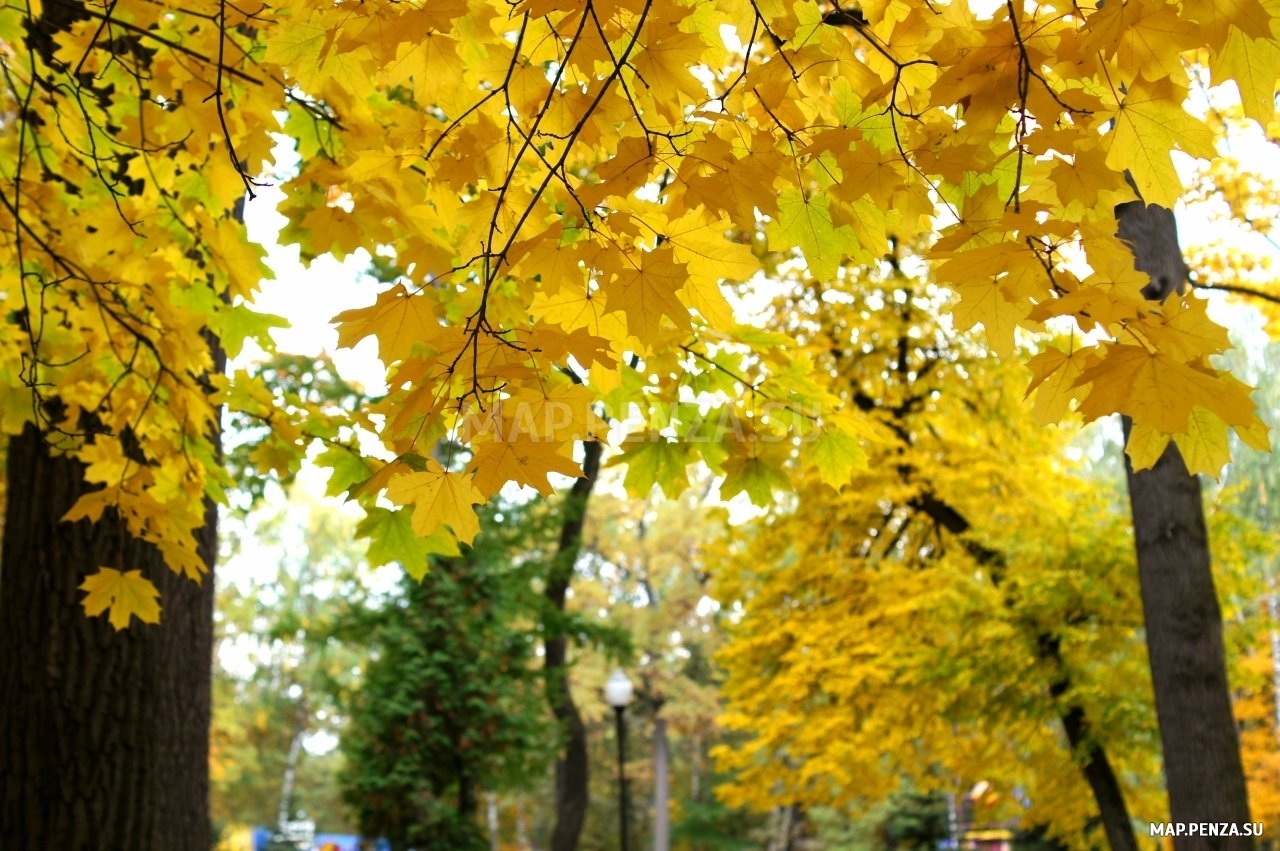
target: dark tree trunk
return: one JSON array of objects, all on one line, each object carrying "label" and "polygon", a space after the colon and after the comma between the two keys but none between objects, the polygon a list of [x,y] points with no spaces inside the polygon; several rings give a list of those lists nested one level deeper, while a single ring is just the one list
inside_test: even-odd
[{"label": "dark tree trunk", "polygon": [[[1059,716],[1073,753],[1084,760],[1081,767],[1099,810],[1102,827],[1112,851],[1140,851],[1121,786],[1105,750],[1091,739],[1092,733],[1084,708],[1078,703],[1070,703],[1059,708]],[[1050,686],[1050,694],[1056,701],[1070,692],[1071,684],[1061,653],[1060,642],[1057,636],[1038,635],[1040,658],[1054,664],[1059,673]]]},{"label": "dark tree trunk", "polygon": [[[1040,632],[1035,635],[1035,650],[1039,660],[1050,667],[1052,674],[1048,692],[1057,704],[1057,711],[1073,755],[1077,759],[1098,808],[1103,829],[1112,851],[1138,851],[1138,844],[1121,786],[1104,748],[1093,739],[1090,719],[1082,705],[1071,699],[1072,682],[1061,649],[1060,637],[1052,633]],[[965,549],[976,562],[988,568],[992,582],[998,587],[1003,585],[1006,562],[1005,554],[966,536],[972,526],[965,516],[931,492],[926,491],[912,500],[911,507],[924,513],[938,525],[959,537]]]},{"label": "dark tree trunk", "polygon": [[[1125,457],[1148,646],[1172,821],[1188,823],[1246,823],[1249,818],[1248,800],[1228,689],[1220,610],[1213,581],[1199,479],[1189,474],[1176,446],[1172,442],[1152,470],[1135,473]],[[1150,274],[1153,284],[1144,293],[1159,300],[1185,285],[1186,270],[1178,245],[1173,217],[1166,209],[1134,202],[1117,207],[1121,235],[1131,243],[1137,268]],[[1250,837],[1198,837],[1176,837],[1175,849],[1252,849]]]},{"label": "dark tree trunk", "polygon": [[[1126,461],[1146,631],[1172,820],[1176,822],[1230,822],[1241,825],[1249,820],[1248,800],[1229,694],[1222,634],[1222,619],[1212,575],[1199,480],[1189,474],[1175,445],[1171,443],[1153,469],[1135,473]],[[1174,840],[1176,849],[1244,849],[1254,847],[1249,837],[1182,837]]]},{"label": "dark tree trunk", "polygon": [[[108,511],[98,523],[59,521],[81,493],[97,488],[83,483],[83,466],[70,458],[50,456],[40,432],[31,425],[9,441],[7,464],[8,495],[0,571],[0,827],[0,847],[10,851],[209,851],[207,767],[210,717],[213,584],[211,575],[199,585],[168,570],[156,548],[128,537],[120,521]],[[157,627],[138,623],[116,633],[104,617],[87,618],[77,588],[99,565],[141,570],[162,592],[162,622]],[[202,556],[212,565],[216,547],[216,514],[211,508],[200,542]]]},{"label": "dark tree trunk", "polygon": [[[550,846],[551,851],[576,851],[589,804],[588,750],[585,726],[571,695],[567,667],[567,638],[562,627],[554,622],[548,625],[544,645],[544,666],[546,674],[548,702],[565,738],[565,749],[555,763],[556,818]],[[558,549],[549,573],[545,594],[553,609],[553,621],[564,611],[575,564],[581,548],[582,532],[588,501],[598,475],[601,447],[598,442],[586,442],[582,477],[575,481],[566,502]]]}]

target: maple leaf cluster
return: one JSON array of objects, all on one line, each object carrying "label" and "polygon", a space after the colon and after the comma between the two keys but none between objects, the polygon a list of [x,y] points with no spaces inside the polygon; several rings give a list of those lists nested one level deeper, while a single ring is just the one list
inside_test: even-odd
[{"label": "maple leaf cluster", "polygon": [[[1136,199],[1171,207],[1182,189],[1171,155],[1213,156],[1214,131],[1186,108],[1190,62],[1202,63],[1213,83],[1235,82],[1250,120],[1270,122],[1277,68],[1276,9],[1260,0],[1075,4],[1009,3],[990,9],[871,0],[854,13],[812,0],[561,0],[331,3],[305,0],[280,8],[161,1],[142,5],[37,4],[0,10],[5,122],[0,131],[0,267],[5,270],[4,427],[11,432],[32,418],[104,486],[72,510],[76,518],[118,507],[133,533],[159,545],[174,570],[200,576],[192,532],[225,485],[215,445],[218,405],[245,406],[274,431],[256,457],[277,472],[292,469],[314,439],[352,448],[355,428],[377,432],[363,484],[345,483],[371,506],[385,492],[437,551],[474,537],[476,506],[510,481],[548,490],[550,473],[575,474],[575,443],[604,437],[607,417],[628,422],[631,485],[679,487],[687,463],[705,462],[758,502],[787,482],[789,464],[845,481],[876,426],[826,389],[805,346],[740,322],[725,289],[800,262],[821,282],[892,255],[897,244],[920,245],[936,279],[961,295],[953,314],[959,327],[982,325],[994,351],[1012,355],[1020,333],[1064,321],[1078,332],[1078,345],[1033,362],[1040,410],[1048,419],[1076,406],[1087,418],[1121,410],[1134,418],[1134,459],[1145,462],[1170,438],[1203,470],[1221,463],[1228,428],[1257,446],[1266,441],[1243,386],[1208,363],[1225,342],[1193,302],[1146,303],[1128,248],[1116,235],[1115,205]],[[299,243],[305,259],[365,249],[391,259],[398,274],[372,303],[337,316],[343,345],[376,339],[391,389],[344,424],[288,402],[248,373],[221,379],[212,335],[233,355],[246,337],[265,341],[269,321],[247,308],[264,268],[241,223],[241,202],[267,168],[279,133],[292,142],[300,165],[283,179],[284,241]],[[718,411],[714,439],[700,439],[711,409]]]},{"label": "maple leaf cluster", "polygon": [[[382,438],[398,460],[460,435],[470,460],[420,471],[394,460],[373,484],[413,509],[418,533],[474,535],[472,506],[511,481],[547,489],[547,473],[573,471],[572,444],[604,434],[596,414],[635,415],[623,453],[630,488],[680,488],[688,464],[703,461],[727,475],[727,489],[766,502],[794,458],[844,484],[873,428],[858,411],[824,390],[808,351],[738,323],[722,289],[795,257],[821,282],[891,254],[899,243],[923,244],[935,279],[959,292],[958,327],[983,326],[995,351],[1011,356],[1019,332],[1066,320],[1079,332],[1071,351],[1051,350],[1032,362],[1038,411],[1047,422],[1077,408],[1087,420],[1120,410],[1135,419],[1133,458],[1142,467],[1175,439],[1197,471],[1221,468],[1231,427],[1256,446],[1267,442],[1245,387],[1208,363],[1227,343],[1196,302],[1147,303],[1128,246],[1116,236],[1115,206],[1136,199],[1172,207],[1182,189],[1170,153],[1214,156],[1212,129],[1186,110],[1189,60],[1208,54],[1214,82],[1230,79],[1273,52],[1272,13],[1260,3],[1109,4],[1099,7],[1009,4],[981,16],[961,2],[936,9],[868,2],[848,25],[812,2],[631,3],[444,4],[426,9],[368,3],[357,9],[297,8],[288,14],[298,40],[269,53],[302,89],[377,125],[381,132],[298,146],[304,163],[285,206],[295,223],[288,233],[312,252],[353,249],[355,225],[368,241],[392,246],[402,277],[373,304],[337,317],[344,345],[375,337],[390,377]],[[729,411],[715,440],[694,440],[710,406]],[[375,79],[381,97],[356,104],[349,94],[357,79]],[[1257,121],[1271,119],[1270,102],[1253,94],[1247,103]],[[545,417],[556,396],[572,414]],[[494,427],[469,429],[477,416]]]}]

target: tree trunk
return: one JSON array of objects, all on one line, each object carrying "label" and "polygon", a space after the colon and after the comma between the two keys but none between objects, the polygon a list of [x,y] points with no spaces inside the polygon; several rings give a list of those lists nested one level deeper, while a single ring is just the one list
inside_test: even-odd
[{"label": "tree trunk", "polygon": [[306,702],[305,695],[295,710],[294,717],[294,730],[287,756],[281,784],[280,800],[277,811],[277,832],[284,833],[287,824],[294,816],[293,798],[296,781],[298,764],[301,756],[303,742],[310,718],[310,711],[305,709]]},{"label": "tree trunk", "polygon": [[[1059,635],[1041,631],[1034,638],[1037,658],[1052,669],[1049,689],[1073,755],[1078,762],[1093,795],[1111,851],[1137,851],[1138,844],[1121,786],[1104,748],[1093,739],[1090,719],[1081,703],[1069,699],[1073,685],[1062,653]],[[992,583],[998,587],[1003,586],[1006,563],[1005,554],[966,536],[972,527],[965,516],[931,492],[925,491],[912,500],[911,506],[929,517],[939,526],[959,537],[962,545],[976,562],[987,567]]]},{"label": "tree trunk", "polygon": [[[1136,473],[1125,457],[1148,648],[1173,822],[1243,824],[1249,820],[1248,799],[1228,688],[1220,610],[1213,581],[1199,480],[1189,473],[1175,444],[1170,444],[1153,469]],[[1186,275],[1172,214],[1162,207],[1134,202],[1118,206],[1119,234],[1130,242],[1137,268],[1151,275],[1152,285],[1143,293],[1158,300],[1184,287]],[[1176,837],[1175,849],[1252,849],[1251,837]],[[1131,423],[1126,419],[1123,427],[1127,439]]]},{"label": "tree trunk", "polygon": [[[549,851],[576,851],[589,804],[588,754],[586,728],[571,695],[567,667],[567,636],[560,624],[548,624],[544,645],[544,665],[548,702],[565,738],[565,749],[555,763],[556,818]],[[559,543],[548,578],[545,595],[557,615],[563,613],[576,561],[581,548],[582,532],[587,504],[597,478],[602,444],[586,441],[582,477],[576,480],[567,498]]]},{"label": "tree trunk", "polygon": [[488,832],[490,851],[500,851],[499,808],[497,795],[493,792],[486,792],[486,821]]},{"label": "tree trunk", "polygon": [[[63,523],[60,519],[82,493],[97,488],[83,483],[84,467],[73,459],[50,456],[40,432],[31,425],[8,442],[8,492],[0,570],[0,825],[0,846],[8,851],[208,851],[211,842],[208,815],[208,756],[211,688],[213,576],[199,585],[168,570],[156,548],[133,539],[110,511],[98,522]],[[163,594],[161,625],[135,624],[116,633],[104,617],[86,618],[77,586],[101,565],[141,570]],[[216,552],[216,513],[211,507],[200,540],[201,554],[211,566]]]},{"label": "tree trunk", "polygon": [[[1081,767],[1099,810],[1102,826],[1112,851],[1138,851],[1139,847],[1121,787],[1105,750],[1091,739],[1090,725],[1084,709],[1078,702],[1059,708],[1059,716],[1073,753],[1083,758]],[[1057,701],[1070,691],[1071,685],[1061,653],[1060,640],[1055,636],[1040,635],[1039,640],[1041,658],[1053,662],[1059,673],[1050,686],[1050,693]]]},{"label": "tree trunk", "polygon": [[669,826],[669,771],[667,723],[665,718],[656,717],[654,721],[654,801],[653,830],[654,838],[653,847],[654,851],[670,851]]},{"label": "tree trunk", "polygon": [[[1247,793],[1230,699],[1222,636],[1222,619],[1212,576],[1199,480],[1189,474],[1175,445],[1171,443],[1153,469],[1136,473],[1126,461],[1146,631],[1172,821],[1185,823],[1220,822],[1243,824],[1249,820]],[[1178,837],[1175,849],[1252,849],[1250,837]]]}]

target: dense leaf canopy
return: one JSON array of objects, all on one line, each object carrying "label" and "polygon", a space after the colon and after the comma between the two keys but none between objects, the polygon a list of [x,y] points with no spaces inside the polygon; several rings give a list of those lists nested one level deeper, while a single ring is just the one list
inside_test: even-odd
[{"label": "dense leaf canopy", "polygon": [[[549,472],[573,473],[574,442],[604,435],[596,406],[635,425],[625,456],[641,468],[631,483],[681,484],[685,463],[703,459],[756,499],[783,481],[794,436],[812,437],[798,467],[822,467],[875,431],[863,415],[820,388],[811,351],[753,328],[723,288],[801,261],[820,283],[881,259],[896,244],[922,244],[936,279],[958,292],[957,326],[982,325],[994,350],[1012,354],[1020,334],[1056,320],[1074,329],[1067,347],[1046,349],[1031,362],[1045,420],[1076,404],[1088,419],[1119,411],[1134,418],[1134,459],[1149,463],[1171,437],[1199,470],[1222,464],[1229,426],[1257,446],[1266,443],[1245,386],[1208,363],[1228,342],[1194,299],[1147,303],[1127,246],[1116,237],[1115,205],[1136,198],[1171,207],[1182,189],[1173,156],[1212,157],[1213,133],[1187,106],[1194,62],[1217,84],[1235,81],[1248,117],[1272,121],[1278,7],[1268,0],[969,4],[871,0],[855,8],[808,0],[535,0],[299,2],[280,8],[207,0],[123,4],[46,0],[1,9],[0,253],[6,334],[0,335],[4,430],[34,418],[103,485],[70,513],[92,518],[117,505],[133,534],[158,543],[174,571],[202,574],[191,531],[201,524],[200,496],[220,496],[222,473],[210,434],[221,402],[271,425],[256,461],[287,475],[314,439],[328,442],[342,487],[369,501],[385,493],[439,552],[477,534],[475,508],[510,480],[545,489]],[[267,171],[281,131],[301,161],[282,181],[288,239],[308,257],[367,249],[391,260],[398,275],[373,301],[338,316],[343,344],[376,338],[391,390],[343,422],[245,373],[211,377],[210,333],[232,354],[272,323],[246,307],[264,270],[240,223],[241,199]],[[107,603],[117,625],[145,611],[146,590],[123,586]],[[709,404],[718,406],[717,440],[689,439]],[[355,428],[378,433],[380,449],[359,452]],[[110,574],[86,588],[99,611]],[[456,451],[431,454],[445,435]]]}]

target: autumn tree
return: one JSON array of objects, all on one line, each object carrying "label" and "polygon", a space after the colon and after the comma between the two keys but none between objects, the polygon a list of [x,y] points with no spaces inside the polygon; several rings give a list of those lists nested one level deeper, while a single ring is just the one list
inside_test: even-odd
[{"label": "autumn tree", "polygon": [[[151,602],[167,568],[195,579],[209,566],[194,533],[206,527],[205,496],[219,497],[215,406],[224,402],[268,422],[275,438],[259,463],[285,470],[318,438],[345,489],[369,507],[371,538],[411,529],[436,552],[478,533],[475,509],[510,481],[546,488],[548,472],[582,473],[581,449],[604,434],[592,406],[640,412],[627,458],[673,469],[699,459],[727,477],[727,490],[757,493],[783,478],[784,458],[757,455],[749,433],[786,432],[826,448],[800,456],[813,469],[871,437],[870,419],[811,381],[813,352],[780,348],[737,319],[720,289],[724,279],[749,280],[781,252],[822,281],[887,254],[891,242],[922,245],[938,281],[958,292],[957,324],[983,325],[994,351],[1014,356],[1015,330],[1065,322],[1094,342],[1045,352],[1033,375],[1091,419],[1118,411],[1132,417],[1135,467],[1156,461],[1155,445],[1170,435],[1193,471],[1221,460],[1224,430],[1266,443],[1245,387],[1208,363],[1224,341],[1182,296],[1147,304],[1129,246],[1117,237],[1116,206],[1139,201],[1171,208],[1181,188],[1170,151],[1211,158],[1213,131],[1185,108],[1188,60],[1204,60],[1214,83],[1236,81],[1250,120],[1274,118],[1275,12],[1259,0],[1083,4],[927,5],[659,0],[299,4],[245,9],[225,2],[118,4],[57,0],[0,11],[4,80],[3,169],[4,429],[15,438],[9,461],[10,493],[39,493],[35,479],[66,484],[61,499],[7,519],[3,610],[16,633],[0,633],[6,658],[35,658],[21,636],[68,635],[76,588],[89,578],[87,606],[124,626],[133,615],[157,616]],[[376,338],[391,388],[354,415],[380,448],[313,431],[302,408],[281,411],[260,375],[222,376],[207,330],[234,356],[242,337],[265,332],[246,306],[262,270],[235,213],[265,168],[280,113],[301,165],[284,182],[285,237],[310,257],[367,249],[393,258],[403,276],[339,318],[343,344]],[[744,424],[740,445],[668,444],[674,411],[704,389]],[[63,516],[110,541],[145,541],[156,555],[118,546],[35,562],[28,542],[46,539]],[[27,741],[42,708],[24,703],[2,718],[11,749]],[[3,792],[34,800],[45,756]],[[35,664],[3,687],[26,692],[60,664]],[[459,468],[432,455],[444,435],[471,451]],[[46,630],[17,626],[44,611],[59,612]],[[158,723],[123,705],[118,715],[153,729]],[[47,447],[53,470],[27,465]]]},{"label": "autumn tree", "polygon": [[[249,311],[243,303],[262,275],[257,250],[247,244],[238,211],[246,189],[234,163],[258,171],[269,149],[270,103],[244,100],[234,114],[223,108],[253,77],[242,54],[226,57],[225,36],[239,26],[246,46],[254,39],[246,15],[215,3],[175,10],[139,6],[115,18],[115,6],[71,1],[5,9],[0,15],[3,55],[0,232],[4,326],[3,342],[8,489],[25,497],[7,502],[0,599],[0,650],[10,661],[0,674],[2,741],[0,844],[8,848],[208,849],[208,760],[213,589],[207,574],[216,554],[212,500],[219,493],[219,401],[213,396],[225,354],[238,353]],[[135,616],[144,623],[121,633]]]},{"label": "autumn tree", "polygon": [[[1053,435],[1028,427],[1033,414],[1007,386],[1008,365],[935,320],[943,293],[908,270],[920,264],[908,257],[871,270],[846,270],[840,285],[820,288],[796,282],[775,300],[772,324],[826,352],[816,365],[833,389],[867,410],[890,435],[849,487],[839,488],[848,472],[830,462],[760,518],[717,585],[718,594],[743,610],[720,657],[728,670],[726,724],[749,735],[737,747],[720,749],[722,767],[737,774],[722,792],[731,803],[799,809],[885,799],[906,777],[915,789],[961,795],[983,779],[1004,790],[1024,789],[1030,802],[1022,818],[1079,840],[1087,824],[1100,824],[1111,848],[1137,848],[1130,813],[1152,813],[1159,786],[1136,788],[1126,778],[1149,775],[1156,763],[1149,692],[1145,689],[1134,578],[1117,514],[1091,484],[1071,479]],[[1050,394],[1040,394],[1034,407],[1054,403]]]},{"label": "autumn tree", "polygon": [[[1173,813],[1189,822],[1212,821],[1242,825],[1249,820],[1248,798],[1230,701],[1221,612],[1214,582],[1199,472],[1217,473],[1225,459],[1225,430],[1216,428],[1213,433],[1204,432],[1190,442],[1148,432],[1145,441],[1130,441],[1126,467],[1145,627],[1163,748],[1165,777]],[[1187,268],[1177,240],[1172,210],[1140,200],[1119,205],[1120,234],[1129,242],[1137,268],[1152,278],[1143,294],[1158,302],[1185,288]],[[1250,837],[1228,836],[1208,843],[1209,847],[1253,847]],[[1132,439],[1135,426],[1130,416],[1123,417],[1126,440]],[[1199,418],[1202,407],[1188,414]]]},{"label": "autumn tree", "polygon": [[[1221,429],[1194,443],[1157,438],[1144,448],[1131,440],[1126,466],[1138,559],[1144,614],[1172,811],[1186,819],[1211,818],[1240,824],[1248,820],[1250,804],[1228,686],[1229,675],[1223,643],[1224,628],[1210,562],[1209,540],[1198,473],[1216,474],[1226,456],[1228,435]],[[1121,236],[1129,242],[1137,268],[1152,278],[1144,294],[1157,301],[1189,288],[1224,291],[1247,298],[1274,313],[1275,294],[1258,285],[1260,261],[1234,251],[1230,263],[1215,263],[1201,245],[1196,270],[1187,267],[1170,210],[1131,202],[1117,208]],[[1237,158],[1229,157],[1201,168],[1193,198],[1225,201],[1226,215],[1214,210],[1217,218],[1265,235],[1274,223],[1256,213],[1272,183],[1245,170],[1231,173]],[[1274,108],[1271,95],[1241,84],[1237,104],[1222,106],[1224,99],[1207,90],[1203,95],[1226,148],[1257,133],[1250,119],[1264,120]],[[1216,847],[1249,847],[1249,839],[1232,837],[1209,843]],[[1126,437],[1134,427],[1125,419]],[[1202,71],[1198,83],[1208,88]],[[1265,447],[1239,435],[1256,448]]]}]

